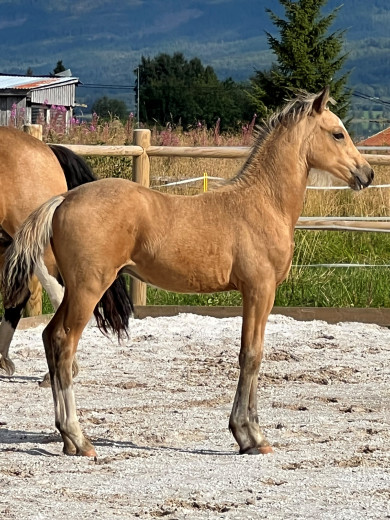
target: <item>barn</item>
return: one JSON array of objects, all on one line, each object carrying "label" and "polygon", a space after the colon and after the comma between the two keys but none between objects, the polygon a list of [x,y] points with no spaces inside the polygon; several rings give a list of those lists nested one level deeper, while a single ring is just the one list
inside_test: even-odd
[{"label": "barn", "polygon": [[385,146],[390,146],[390,127],[387,127],[387,128],[377,133],[358,143],[358,146],[370,146],[374,147]]},{"label": "barn", "polygon": [[66,127],[73,114],[73,109],[76,105],[75,96],[76,86],[81,83],[78,78],[71,76],[70,71],[51,76],[25,76],[0,74],[0,126],[19,126],[23,124],[49,123],[54,110],[58,112],[58,106]]}]

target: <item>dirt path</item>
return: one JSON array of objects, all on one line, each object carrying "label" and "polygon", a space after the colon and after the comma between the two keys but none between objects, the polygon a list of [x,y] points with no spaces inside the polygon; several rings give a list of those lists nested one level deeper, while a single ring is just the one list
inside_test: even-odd
[{"label": "dirt path", "polygon": [[36,385],[46,370],[41,337],[42,327],[17,332],[12,351],[17,373],[10,379],[0,377],[0,519],[51,520],[55,518],[107,520],[141,518],[192,519],[345,519],[390,518],[390,330],[373,325],[349,324],[330,325],[324,322],[302,322],[276,315],[270,317],[266,337],[266,353],[259,386],[259,411],[262,425],[275,450],[273,456],[237,456],[237,448],[227,426],[238,374],[237,363],[241,318],[218,319],[191,315],[180,315],[176,317],[133,320],[130,339],[121,345],[104,337],[93,326],[86,329],[79,347],[79,357],[82,369],[74,385],[82,427],[98,450],[98,460],[62,456],[59,436],[55,431],[51,392]]}]

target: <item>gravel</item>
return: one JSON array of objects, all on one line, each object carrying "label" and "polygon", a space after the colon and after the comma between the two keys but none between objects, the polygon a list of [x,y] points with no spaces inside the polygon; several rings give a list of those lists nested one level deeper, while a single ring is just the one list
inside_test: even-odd
[{"label": "gravel", "polygon": [[37,386],[46,370],[41,334],[44,326],[16,331],[11,354],[16,366],[15,375],[10,378],[0,377],[0,519],[50,520],[54,518],[108,520],[126,520],[134,518],[199,519],[347,519],[390,518],[390,495],[389,330],[373,324],[341,323],[334,325],[319,321],[303,322],[272,314],[267,325],[265,353],[259,383],[259,413],[262,426],[274,448],[273,455],[260,456],[238,455],[237,446],[227,426],[237,381],[241,318],[220,319],[189,314],[132,321],[130,338],[119,345],[114,337],[105,338],[92,324],[85,330],[78,351],[81,369],[74,386],[82,429],[94,443],[98,453],[98,459],[63,456],[61,439],[55,428],[51,391]]}]

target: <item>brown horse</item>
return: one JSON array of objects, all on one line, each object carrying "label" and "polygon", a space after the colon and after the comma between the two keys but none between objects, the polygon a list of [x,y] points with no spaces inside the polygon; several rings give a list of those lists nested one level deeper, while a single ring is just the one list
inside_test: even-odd
[{"label": "brown horse", "polygon": [[[21,131],[8,127],[0,127],[0,266],[3,265],[5,254],[8,248],[12,243],[12,238],[27,216],[44,202],[55,195],[63,193],[79,185],[97,180],[87,163],[83,159],[64,147],[56,145],[48,145]],[[26,298],[13,308],[5,307],[4,316],[0,325],[0,368],[9,376],[14,373],[14,365],[8,356],[9,348],[13,335],[21,316],[22,311],[28,299],[26,294]],[[47,292],[54,308],[57,309],[63,297],[63,287],[57,282],[58,272],[52,252],[49,247],[45,257],[46,268],[40,270],[37,274],[40,281]],[[122,283],[113,289],[116,293],[123,291]],[[47,271],[53,276],[48,278]]]},{"label": "brown horse", "polygon": [[163,194],[122,179],[107,179],[98,181],[53,198],[31,215],[18,233],[7,257],[4,274],[6,302],[10,307],[25,299],[29,280],[40,261],[42,253],[50,240],[65,287],[64,300],[42,334],[51,377],[56,425],[62,436],[65,454],[96,456],[94,446],[84,437],[77,418],[71,367],[81,334],[101,296],[119,274],[125,272],[143,281],[170,291],[197,293],[238,290],[243,296],[243,314],[239,380],[230,418],[229,425],[242,453],[267,453],[273,450],[259,427],[257,408],[257,379],[262,356],[265,325],[274,301],[276,287],[286,278],[292,260],[294,228],[302,209],[309,168],[322,169],[341,179],[353,189],[359,190],[372,182],[373,170],[357,150],[340,119],[326,108],[330,93],[326,89],[318,95],[302,94],[274,116],[259,131],[251,154],[238,175],[214,191],[194,196],[179,196]]}]

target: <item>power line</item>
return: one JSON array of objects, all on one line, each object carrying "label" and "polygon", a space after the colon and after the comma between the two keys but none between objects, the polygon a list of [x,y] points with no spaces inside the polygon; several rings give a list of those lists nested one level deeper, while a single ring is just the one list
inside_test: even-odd
[{"label": "power line", "polygon": [[355,91],[351,94],[354,96],[359,98],[364,99],[368,101],[371,101],[375,103],[381,104],[385,106],[390,106],[390,101],[386,101],[374,96],[370,96],[360,92],[356,91]]},{"label": "power line", "polygon": [[[226,91],[233,90],[233,88],[228,86],[228,87],[222,83],[217,85],[209,85],[205,84],[201,85],[169,85],[158,85],[153,87],[154,90],[158,90],[161,92],[178,91],[182,91],[184,87],[189,91],[199,90],[197,91],[205,90],[209,91],[211,90],[215,90],[217,91],[223,89]],[[78,85],[78,87],[93,88],[105,88],[123,90],[133,90],[138,87],[135,85],[122,85],[102,84],[85,83]]]},{"label": "power line", "polygon": [[103,84],[83,83],[77,86],[79,87],[92,88],[106,88],[116,90],[134,90],[135,86],[136,85],[121,85]]}]

